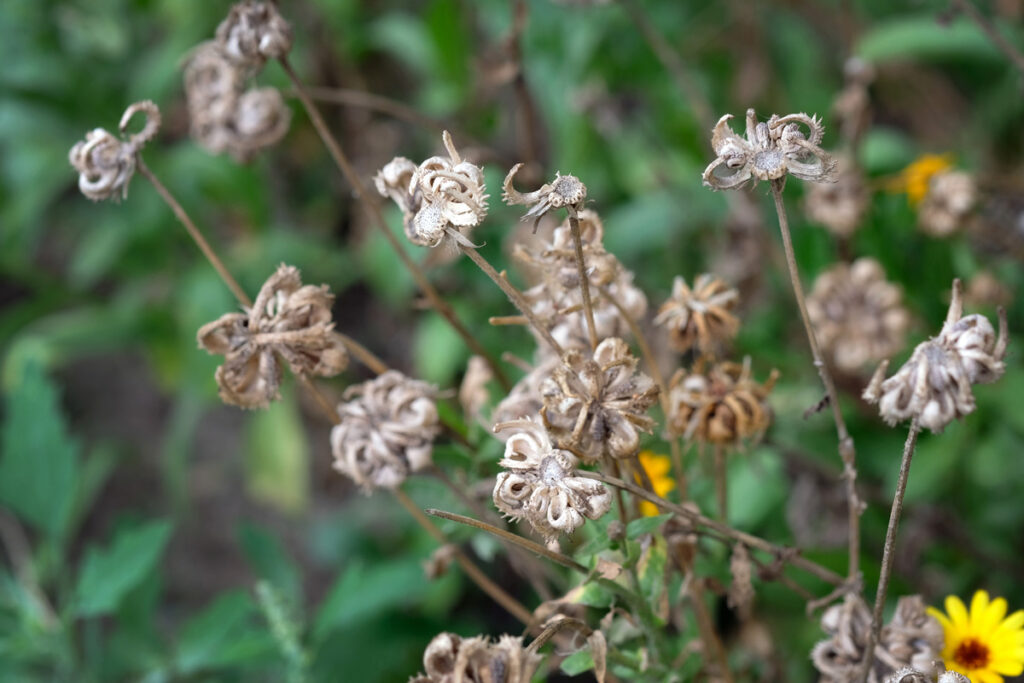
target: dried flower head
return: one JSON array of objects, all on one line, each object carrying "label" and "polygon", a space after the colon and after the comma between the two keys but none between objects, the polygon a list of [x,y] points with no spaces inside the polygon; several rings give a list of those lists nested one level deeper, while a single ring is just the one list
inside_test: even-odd
[{"label": "dried flower head", "polygon": [[409,683],[529,683],[540,665],[541,657],[523,646],[522,638],[504,635],[495,643],[482,636],[464,639],[453,633],[441,633],[433,639],[424,652],[423,660],[425,673],[410,679]]},{"label": "dried flower head", "polygon": [[703,363],[698,363],[691,374],[680,368],[672,378],[669,385],[669,414],[666,428],[671,435],[713,444],[737,445],[745,439],[759,438],[771,423],[771,411],[765,401],[778,376],[774,370],[763,385],[752,380],[749,356],[742,365],[729,362],[715,364],[707,372],[703,372]]},{"label": "dried flower head", "polygon": [[469,360],[465,374],[458,393],[459,402],[467,418],[478,418],[489,399],[487,385],[493,378],[493,373],[490,366],[483,357],[474,355]]},{"label": "dried flower head", "polygon": [[819,275],[807,300],[807,308],[820,345],[840,370],[853,373],[869,362],[877,362],[889,357],[903,348],[906,334],[911,321],[909,313],[902,304],[902,291],[899,286],[887,281],[881,265],[872,258],[862,258],[849,265],[840,263]]},{"label": "dried flower head", "polygon": [[601,482],[576,476],[576,459],[571,452],[554,447],[546,430],[540,423],[526,419],[495,425],[495,431],[512,433],[506,442],[504,458],[498,463],[506,469],[498,475],[493,492],[494,503],[499,510],[514,519],[526,519],[536,531],[549,540],[555,539],[561,534],[570,534],[588,519],[598,519],[610,509],[611,494]]},{"label": "dried flower head", "polygon": [[376,488],[394,489],[403,482],[410,472],[418,471],[430,465],[433,442],[440,431],[439,418],[434,399],[437,389],[428,383],[411,379],[396,371],[388,371],[374,379],[349,388],[345,394],[346,402],[338,406],[339,423],[332,429],[331,440],[335,469],[347,476],[368,492]]},{"label": "dried flower head", "polygon": [[225,19],[217,28],[216,39],[226,56],[240,67],[248,69],[259,69],[267,59],[278,59],[286,56],[291,49],[292,39],[291,27],[279,13],[274,3],[257,0],[245,0],[234,5]]},{"label": "dried flower head", "polygon": [[[543,406],[542,387],[544,382],[561,362],[559,357],[552,355],[541,362],[517,382],[509,393],[495,408],[491,416],[491,423],[497,424],[526,418],[540,420],[540,411]],[[497,435],[502,438],[501,434]]]},{"label": "dried flower head", "polygon": [[291,113],[278,90],[270,87],[250,89],[239,97],[232,122],[234,134],[228,151],[237,159],[244,161],[249,159],[259,150],[273,145],[282,139],[289,129]]},{"label": "dried flower head", "polygon": [[[157,134],[161,121],[161,114],[156,104],[149,100],[131,104],[123,115],[119,125],[122,138],[117,138],[102,128],[97,128],[87,133],[85,139],[75,144],[69,152],[69,162],[79,174],[79,189],[88,199],[95,201],[126,198],[129,183],[135,171],[137,155],[144,145]],[[126,130],[132,118],[140,111],[145,115],[145,124],[140,132],[126,136]]]},{"label": "dried flower head", "polygon": [[963,317],[962,286],[958,278],[953,284],[953,295],[946,321],[938,335],[918,345],[910,358],[897,373],[888,379],[883,379],[889,362],[882,362],[863,395],[866,401],[878,404],[881,416],[890,426],[906,419],[913,419],[938,434],[953,420],[971,413],[975,407],[971,384],[995,382],[1005,371],[1004,359],[1008,342],[1005,311],[1000,309],[998,338],[989,320],[978,313]]},{"label": "dried flower head", "polygon": [[237,66],[228,59],[216,41],[207,41],[197,46],[192,50],[184,64],[184,87],[190,115],[190,123],[193,137],[201,141],[210,135],[209,128],[222,128],[225,122],[233,118],[238,98],[244,87],[244,78]]},{"label": "dried flower head", "polygon": [[609,338],[602,341],[592,354],[579,349],[572,349],[566,352],[550,377],[545,380],[542,390],[544,403],[541,414],[545,424],[563,447],[573,449],[589,462],[602,458],[605,453],[617,458],[630,458],[638,452],[641,432],[651,432],[655,423],[646,413],[656,400],[658,389],[652,379],[637,370],[638,360],[632,355],[627,344],[619,338]]},{"label": "dried flower head", "polygon": [[[933,676],[937,673],[935,664],[943,645],[943,633],[939,622],[927,614],[925,605],[920,596],[900,597],[892,620],[882,628],[867,681],[871,683],[883,683],[892,674],[906,666]],[[821,683],[845,683],[859,679],[871,626],[871,611],[859,596],[849,596],[844,602],[831,607],[823,614],[821,624],[829,639],[820,642],[814,647],[811,657],[816,668],[822,674]]]},{"label": "dried flower head", "polygon": [[850,156],[838,156],[834,183],[816,183],[807,187],[804,207],[808,219],[823,225],[832,233],[839,237],[850,238],[860,225],[869,205],[870,194],[862,172]]},{"label": "dried flower head", "polygon": [[326,286],[302,286],[299,270],[282,264],[262,287],[252,307],[241,313],[229,313],[199,329],[197,336],[199,346],[212,354],[222,354],[226,358],[215,374],[221,397],[226,403],[246,408],[266,408],[269,402],[278,398],[282,373],[280,358],[285,361],[293,373],[304,376],[333,376],[347,367],[348,355],[338,336],[332,334],[331,307],[334,298]]},{"label": "dried flower head", "polygon": [[[406,235],[415,245],[437,247],[447,235],[467,248],[474,246],[465,235],[469,229],[481,223],[487,214],[487,197],[482,168],[460,158],[448,131],[443,131],[443,139],[449,158],[434,156],[421,163],[411,175],[407,192],[408,204],[417,204],[411,219],[405,221]],[[391,196],[386,190],[390,180],[399,176],[406,168],[397,158],[381,172],[386,195]],[[401,208],[403,201],[395,199]],[[418,195],[420,202],[414,202]]]},{"label": "dried flower head", "polygon": [[739,136],[727,125],[732,115],[723,115],[714,128],[711,144],[717,157],[703,172],[703,184],[715,190],[739,188],[747,182],[779,180],[789,175],[812,182],[831,182],[834,178],[835,160],[819,147],[825,130],[818,118],[801,113],[781,117],[775,114],[766,122],[758,122],[753,109],[748,109],[746,119],[746,139]]},{"label": "dried flower head", "polygon": [[972,307],[1001,306],[1007,307],[1013,302],[1012,291],[990,271],[983,270],[978,272],[967,281],[964,297],[965,304]]},{"label": "dried flower head", "polygon": [[668,329],[672,346],[679,352],[686,352],[696,345],[702,353],[713,355],[724,344],[735,336],[739,328],[739,321],[732,313],[739,303],[739,293],[720,279],[704,272],[695,279],[693,290],[688,286],[683,278],[678,276],[674,279],[671,297],[660,307],[654,322]]},{"label": "dried flower head", "polygon": [[918,207],[918,227],[925,233],[935,237],[946,237],[953,234],[964,225],[965,220],[975,205],[977,198],[977,191],[972,175],[962,171],[947,171],[933,176],[928,185],[928,190]]},{"label": "dried flower head", "polygon": [[563,176],[556,172],[556,178],[550,183],[546,183],[537,190],[523,194],[514,189],[514,177],[524,164],[518,163],[511,169],[504,180],[503,189],[503,201],[509,205],[525,205],[531,207],[521,220],[534,219],[534,233],[539,221],[544,214],[553,209],[568,207],[573,211],[580,211],[587,194],[587,188],[577,177],[570,175]]}]

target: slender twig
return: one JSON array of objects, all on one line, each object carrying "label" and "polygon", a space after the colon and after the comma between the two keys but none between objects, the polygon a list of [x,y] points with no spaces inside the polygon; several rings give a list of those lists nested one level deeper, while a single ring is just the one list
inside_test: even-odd
[{"label": "slender twig", "polygon": [[979,11],[977,7],[969,0],[953,0],[954,4],[966,13],[970,18],[986,35],[992,42],[1011,62],[1018,71],[1024,74],[1024,55],[1001,34],[991,20]]},{"label": "slender twig", "polygon": [[588,332],[592,350],[597,350],[598,340],[590,291],[590,279],[588,275],[585,259],[582,247],[582,240],[580,227],[576,209],[570,205],[568,209],[568,215],[574,246],[577,269]]},{"label": "slender twig", "polygon": [[245,307],[251,307],[252,302],[239,285],[207,242],[199,230],[180,204],[169,191],[152,172],[144,162],[141,155],[136,154],[136,165],[138,170],[154,187],[160,196],[168,205],[228,288]]},{"label": "slender twig", "polygon": [[357,358],[360,362],[374,373],[378,375],[383,374],[389,370],[388,365],[364,346],[353,339],[335,330],[331,333],[338,337],[351,355]]},{"label": "slender twig", "polygon": [[844,477],[846,481],[848,505],[848,576],[852,579],[859,571],[860,533],[860,516],[862,512],[862,504],[856,490],[856,454],[854,442],[847,429],[842,413],[834,381],[820,351],[808,312],[791,238],[787,216],[782,195],[784,179],[772,181],[771,187],[782,236],[787,264],[793,290],[809,342],[815,366],[826,390],[836,427],[839,444],[838,450],[844,466]]},{"label": "slender twig", "polygon": [[727,472],[724,447],[720,444],[714,445],[714,465],[716,496],[719,509],[719,517],[724,522],[728,522]]},{"label": "slender twig", "polygon": [[919,421],[915,418],[911,424],[904,448],[896,490],[891,509],[884,547],[881,569],[872,618],[872,623],[867,646],[865,650],[865,660],[860,678],[866,683],[874,660],[873,654],[882,626],[882,614],[893,564],[896,539],[911,462],[920,429]]},{"label": "slender twig", "polygon": [[[413,108],[399,101],[365,91],[349,89],[308,86],[304,89],[311,98],[318,101],[355,107],[379,112],[431,130],[447,127],[443,121],[425,115]],[[298,96],[297,90],[288,94]]]},{"label": "slender twig", "polygon": [[498,363],[465,326],[448,303],[444,300],[430,282],[422,270],[408,254],[388,226],[375,196],[369,192],[328,127],[322,116],[287,59],[283,57],[279,59],[310,119],[333,159],[357,195],[362,199],[369,210],[373,224],[384,236],[393,250],[410,273],[433,307],[451,326],[474,353],[483,357],[490,367],[494,375],[506,391],[510,390],[512,385]]}]

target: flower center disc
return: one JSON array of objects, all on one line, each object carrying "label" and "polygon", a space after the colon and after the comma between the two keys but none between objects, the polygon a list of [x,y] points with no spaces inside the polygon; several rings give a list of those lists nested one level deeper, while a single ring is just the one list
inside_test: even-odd
[{"label": "flower center disc", "polygon": [[539,468],[541,479],[547,485],[555,485],[564,478],[564,472],[557,459],[553,456],[547,456],[542,461]]},{"label": "flower center disc", "polygon": [[963,640],[954,652],[953,659],[958,665],[966,669],[981,669],[988,665],[990,657],[990,652],[988,647],[974,638]]}]

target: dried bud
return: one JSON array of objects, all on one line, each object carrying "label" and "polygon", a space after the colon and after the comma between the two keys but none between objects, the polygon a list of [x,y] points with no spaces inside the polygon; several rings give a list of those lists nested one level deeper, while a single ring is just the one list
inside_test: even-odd
[{"label": "dried bud", "polygon": [[541,412],[545,424],[566,448],[573,448],[588,462],[599,460],[606,453],[617,458],[629,458],[637,453],[640,443],[640,431],[651,432],[655,423],[646,413],[656,400],[658,389],[652,379],[637,370],[638,361],[631,353],[627,344],[619,338],[607,338],[590,355],[576,348],[567,351],[551,376],[545,381],[542,389],[544,405]]},{"label": "dried bud", "polygon": [[906,333],[910,324],[910,315],[903,305],[901,288],[887,281],[881,265],[872,258],[860,258],[851,265],[839,264],[819,275],[807,300],[807,308],[820,345],[840,370],[850,373],[856,372],[868,362],[877,362],[898,352],[904,347]]},{"label": "dried bud", "polygon": [[426,673],[413,678],[409,683],[530,683],[541,661],[541,657],[523,646],[522,638],[502,635],[496,644],[482,636],[465,639],[451,633],[442,633],[434,638],[424,652],[423,662]]},{"label": "dried bud", "polygon": [[284,58],[291,49],[292,39],[291,27],[278,12],[274,3],[255,0],[246,0],[233,6],[227,17],[217,28],[216,39],[226,56],[240,67],[248,69],[260,69],[266,60]]},{"label": "dried bud", "polygon": [[744,544],[738,543],[734,546],[730,561],[730,572],[732,576],[732,581],[728,589],[727,600],[728,605],[739,613],[742,619],[749,617],[754,597],[754,591],[752,583],[752,564],[749,552]]},{"label": "dried bud", "polygon": [[712,275],[706,273],[698,276],[691,291],[683,278],[678,276],[674,279],[671,297],[662,305],[654,322],[668,329],[672,345],[678,352],[686,352],[696,345],[702,353],[712,354],[736,335],[739,327],[739,320],[731,313],[739,304],[739,293]]},{"label": "dried bud", "polygon": [[282,372],[279,359],[284,359],[295,375],[334,376],[347,366],[348,354],[338,337],[332,335],[331,308],[333,297],[326,286],[302,286],[298,269],[282,264],[262,287],[253,306],[242,313],[229,313],[199,329],[197,339],[200,347],[213,354],[224,354],[225,360],[215,373],[221,397],[226,403],[246,408],[266,408],[270,401],[278,398]]},{"label": "dried bud", "polygon": [[671,379],[669,387],[669,414],[666,427],[671,435],[707,443],[735,445],[746,439],[759,438],[771,423],[771,412],[766,400],[777,378],[777,372],[773,371],[763,386],[751,378],[750,359],[746,358],[743,365],[727,362],[714,365],[705,374],[700,363],[690,375],[681,369]]},{"label": "dried bud", "polygon": [[714,190],[739,188],[749,181],[769,181],[782,179],[787,175],[814,182],[830,182],[834,181],[835,160],[820,148],[824,129],[819,119],[802,113],[780,117],[774,113],[768,122],[758,122],[754,109],[748,109],[746,120],[746,140],[735,134],[727,124],[733,115],[724,115],[714,127],[711,144],[717,157],[703,172],[703,184]]},{"label": "dried bud", "polygon": [[561,534],[570,534],[588,519],[598,519],[610,509],[611,495],[603,483],[576,476],[576,459],[572,453],[554,447],[544,426],[530,420],[518,420],[494,426],[495,432],[508,431],[512,434],[506,442],[504,458],[498,463],[507,470],[498,474],[493,493],[494,503],[499,510],[514,519],[526,519],[536,531],[549,540],[555,539]]},{"label": "dried bud", "polygon": [[977,191],[973,178],[970,174],[960,171],[947,171],[932,176],[929,182],[927,193],[918,208],[918,227],[925,233],[935,237],[946,237],[956,232],[964,223],[966,218],[976,203]]},{"label": "dried bud", "polygon": [[870,195],[862,173],[853,160],[845,156],[839,156],[837,160],[835,183],[814,183],[807,187],[804,209],[809,220],[822,224],[837,237],[850,238],[859,227],[869,205]]},{"label": "dried bud", "polygon": [[[75,144],[69,152],[69,161],[79,174],[79,189],[89,200],[96,201],[111,199],[117,201],[127,196],[128,186],[136,167],[136,156],[143,146],[158,133],[161,120],[160,111],[152,101],[142,101],[129,106],[123,114],[119,127],[123,139],[118,139],[102,128],[97,128],[87,133],[85,140]],[[129,122],[139,111],[147,117],[141,132],[124,137]]]},{"label": "dried bud", "polygon": [[439,418],[434,399],[436,388],[425,382],[413,380],[396,371],[388,371],[374,379],[349,388],[344,395],[347,402],[338,406],[340,421],[332,430],[331,441],[335,469],[349,477],[368,492],[376,488],[394,489],[403,482],[410,472],[418,471],[430,465],[433,441],[440,432]]},{"label": "dried bud", "polygon": [[971,384],[995,382],[1005,371],[1004,359],[1008,340],[1005,311],[999,311],[1000,328],[998,338],[990,322],[983,316],[976,314],[963,317],[961,284],[958,278],[953,285],[953,295],[947,318],[938,336],[918,345],[911,357],[894,376],[884,380],[887,361],[879,367],[863,395],[868,402],[878,403],[881,416],[890,426],[906,419],[915,419],[934,433],[939,433],[954,419],[970,414],[975,407]]},{"label": "dried bud", "polygon": [[509,205],[526,205],[531,207],[521,220],[534,219],[534,232],[540,218],[551,209],[568,207],[574,211],[580,210],[587,194],[587,188],[577,177],[570,175],[563,176],[558,172],[554,180],[541,186],[538,190],[523,194],[516,191],[513,184],[516,173],[523,167],[522,163],[515,165],[506,176],[503,186],[503,201]]}]

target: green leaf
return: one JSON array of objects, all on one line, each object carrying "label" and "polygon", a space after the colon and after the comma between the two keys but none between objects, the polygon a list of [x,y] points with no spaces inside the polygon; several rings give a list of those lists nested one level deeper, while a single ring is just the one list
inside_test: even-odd
[{"label": "green leaf", "polygon": [[673,517],[672,513],[639,518],[628,523],[626,527],[626,539],[633,540],[645,534],[654,532],[665,522]]},{"label": "green leaf", "polygon": [[371,569],[360,563],[353,563],[342,575],[323,604],[316,618],[314,633],[319,640],[334,629],[355,623],[368,616],[412,603],[424,593],[429,585],[425,579],[420,561],[410,558],[390,562],[375,564]]},{"label": "green leaf", "polygon": [[249,628],[251,619],[256,613],[255,607],[249,595],[239,590],[221,596],[216,601],[186,623],[179,637],[176,661],[177,671],[182,675],[187,676],[202,668],[212,668],[223,663],[223,653],[226,646],[238,640]]},{"label": "green leaf", "polygon": [[915,58],[924,60],[947,59],[963,59],[998,60],[1001,54],[973,22],[963,19],[946,24],[939,23],[932,12],[914,17],[902,18],[880,23],[869,30],[860,40],[855,50],[858,56],[871,61],[881,61],[899,58]]},{"label": "green leaf", "polygon": [[0,465],[0,500],[24,519],[55,539],[62,539],[67,532],[73,507],[78,469],[78,445],[69,435],[64,417],[61,413],[56,387],[45,375],[40,364],[32,359],[22,367],[18,377],[9,378],[13,383],[5,401],[5,415],[2,426]]},{"label": "green leaf", "polygon": [[269,409],[250,413],[247,424],[246,437],[245,466],[247,489],[254,498],[271,504],[285,512],[299,513],[308,505],[309,450],[305,432],[294,397],[288,391],[281,401],[274,403]]},{"label": "green leaf", "polygon": [[301,579],[299,570],[291,559],[287,550],[278,539],[265,530],[255,525],[244,524],[239,531],[239,539],[246,557],[258,577],[268,581],[294,605],[301,605]]},{"label": "green leaf", "polygon": [[588,650],[584,649],[578,651],[567,657],[561,662],[560,667],[563,672],[570,676],[575,676],[594,668],[593,658]]},{"label": "green leaf", "polygon": [[88,549],[76,588],[76,615],[83,617],[89,617],[109,613],[117,607],[122,598],[154,569],[170,537],[172,524],[166,520],[159,520],[133,528],[120,530],[108,549],[101,550],[93,546]]}]

